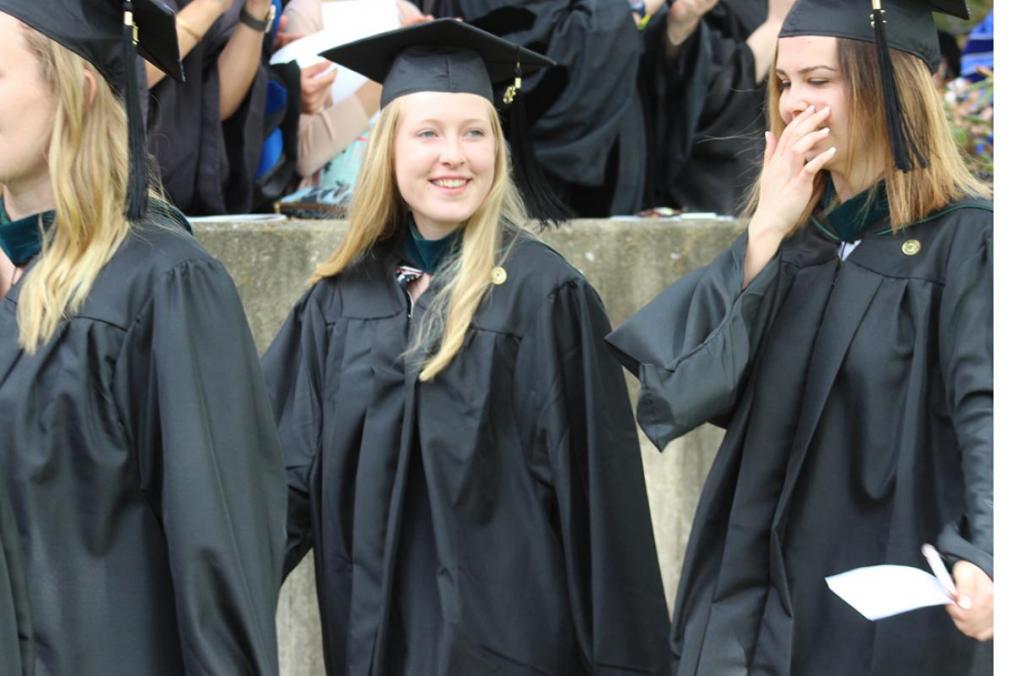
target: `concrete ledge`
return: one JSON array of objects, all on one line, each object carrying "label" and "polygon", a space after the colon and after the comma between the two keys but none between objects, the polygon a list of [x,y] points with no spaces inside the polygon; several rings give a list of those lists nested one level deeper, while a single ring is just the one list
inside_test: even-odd
[{"label": "concrete ledge", "polygon": [[[580,220],[541,234],[541,238],[579,268],[599,291],[614,326],[634,313],[675,279],[707,263],[732,243],[746,224],[732,219],[684,219]],[[344,221],[308,221],[236,222],[227,219],[195,223],[195,233],[209,251],[224,263],[237,283],[259,351],[265,350],[295,301],[303,292],[314,266],[334,249],[347,228]],[[642,452],[659,556],[668,602],[672,608],[681,562],[698,496],[721,436],[721,430],[705,426],[672,443],[663,454],[658,452],[642,437]],[[309,556],[286,582],[277,614],[282,672],[286,676],[323,675],[320,631],[311,561]],[[632,397],[636,390],[636,380],[629,378]]]}]

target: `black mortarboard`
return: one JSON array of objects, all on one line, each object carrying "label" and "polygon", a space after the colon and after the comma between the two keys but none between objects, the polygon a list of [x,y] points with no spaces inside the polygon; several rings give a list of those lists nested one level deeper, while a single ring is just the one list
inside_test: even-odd
[{"label": "black mortarboard", "polygon": [[506,81],[544,67],[556,65],[551,59],[463,22],[453,19],[441,19],[387,32],[331,48],[320,55],[383,84],[381,106],[402,95],[425,91],[478,94],[493,102],[493,84]]},{"label": "black mortarboard", "polygon": [[503,111],[494,96],[495,85],[513,80],[500,99],[509,108],[507,137],[512,147],[514,176],[524,198],[530,215],[543,221],[561,221],[569,216],[568,210],[552,192],[530,148],[526,118],[521,95],[522,76],[543,67],[557,65],[553,60],[464,22],[447,18],[386,32],[323,51],[322,56],[382,84],[381,107],[403,95],[425,91],[474,94],[484,97]]},{"label": "black mortarboard", "polygon": [[177,81],[183,78],[173,12],[158,0],[0,0],[0,11],[13,16],[91,63],[124,100],[129,123],[131,178],[127,199],[127,217],[135,221],[143,216],[147,202],[147,154],[141,110],[136,58],[139,54]]},{"label": "black mortarboard", "polygon": [[937,29],[932,16],[935,11],[966,19],[970,18],[964,0],[796,0],[782,26],[780,37],[814,35],[838,37],[874,43],[878,48],[881,83],[884,94],[885,110],[896,166],[903,171],[911,171],[914,163],[927,166],[926,153],[912,142],[913,136],[903,115],[888,48],[892,48],[913,54],[922,59],[931,71],[936,70],[941,57]]}]

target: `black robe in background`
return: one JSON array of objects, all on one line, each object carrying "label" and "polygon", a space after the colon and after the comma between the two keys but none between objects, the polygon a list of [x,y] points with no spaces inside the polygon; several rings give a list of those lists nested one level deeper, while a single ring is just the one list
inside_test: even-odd
[{"label": "black robe in background", "polygon": [[637,94],[638,63],[640,56],[639,36],[626,1],[607,0],[413,0],[436,17],[461,17],[467,22],[553,59],[559,65],[525,76],[523,83],[532,150],[552,187],[579,217],[596,217],[635,213],[640,210],[645,180],[645,142],[641,109]]},{"label": "black robe in background", "polygon": [[[254,207],[254,181],[265,136],[264,120],[268,74],[265,64],[259,66],[246,98],[230,119],[220,121],[220,88],[217,60],[236,27],[242,3],[237,3],[213,24],[204,37],[182,60],[187,82],[181,83],[165,77],[150,90],[147,131],[149,151],[156,159],[163,187],[170,201],[188,215],[247,213]],[[172,10],[177,11],[189,4],[189,0],[165,0]]]},{"label": "black robe in background", "polygon": [[[962,636],[942,607],[925,608],[876,622],[869,622],[828,589],[824,577],[862,566],[896,563],[926,569],[919,545],[934,542],[948,560],[966,559],[993,575],[992,209],[967,203],[893,235],[869,235],[841,262],[837,243],[822,238],[812,226],[791,237],[745,290],[741,291],[746,235],[708,266],[679,280],[608,338],[642,382],[637,418],[657,447],[711,420],[728,427],[699,501],[679,585],[673,627],[674,674],[720,674],[952,676],[989,673],[991,647]],[[921,244],[917,255],[905,255],[901,245],[911,239]]]},{"label": "black robe in background", "polygon": [[33,667],[30,633],[31,626],[24,569],[20,550],[21,543],[13,513],[6,494],[6,486],[0,481],[0,674],[7,676],[31,676]]},{"label": "black robe in background", "polygon": [[278,422],[290,483],[288,571],[313,547],[327,671],[334,675],[518,676],[536,674],[664,674],[667,668],[667,619],[637,436],[622,373],[603,340],[610,326],[598,296],[581,275],[549,248],[526,236],[515,245],[506,263],[507,282],[492,289],[474,318],[461,352],[432,382],[418,383],[419,365],[406,366],[403,356],[435,290],[427,289],[409,316],[409,299],[395,281],[396,245],[386,242],[341,275],[318,282],[296,305],[263,360]]},{"label": "black robe in background", "polygon": [[699,27],[672,58],[666,54],[665,13],[661,11],[643,32],[644,47],[638,87],[644,109],[647,142],[645,206],[733,214],[739,212],[743,196],[756,177],[763,147],[759,140],[765,127],[765,85],[755,84],[755,60],[745,40],[765,19],[768,7],[764,0],[723,0],[700,22]]},{"label": "black robe in background", "polygon": [[284,551],[285,489],[282,461],[253,341],[235,287],[222,265],[200,247],[179,217],[152,213],[145,223],[136,225],[102,271],[78,313],[60,324],[53,338],[31,355],[19,349],[16,316],[22,285],[31,268],[0,304],[0,494],[9,496],[17,526],[29,600],[35,675],[86,675],[277,674],[275,615]]}]

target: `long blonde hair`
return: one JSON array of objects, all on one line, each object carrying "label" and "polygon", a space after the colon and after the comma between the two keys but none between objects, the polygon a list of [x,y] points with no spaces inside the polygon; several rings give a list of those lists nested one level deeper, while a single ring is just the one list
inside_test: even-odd
[{"label": "long blonde hair", "polygon": [[[25,43],[38,59],[42,76],[56,98],[54,124],[48,147],[48,166],[55,206],[55,221],[44,238],[38,259],[23,281],[18,304],[19,343],[29,354],[53,337],[61,320],[76,313],[88,295],[98,275],[128,233],[129,225],[123,213],[128,176],[127,121],[123,107],[103,77],[84,59],[23,24]],[[83,72],[87,69],[94,74],[94,92],[90,92]]]},{"label": "long blonde hair", "polygon": [[[890,50],[901,102],[902,112],[909,122],[916,142],[927,151],[928,167],[916,167],[908,173],[895,169],[884,109],[883,94],[877,79],[878,59],[875,44],[856,40],[836,38],[838,59],[845,87],[849,117],[848,140],[845,161],[850,167],[864,155],[883,168],[892,229],[896,232],[957,200],[968,197],[988,197],[991,190],[974,177],[953,138],[947,118],[927,65],[914,55],[894,49]],[[780,86],[775,72],[777,57],[768,77],[767,110],[769,128],[778,138],[786,127],[779,113]],[[814,193],[797,227],[807,223],[822,198],[830,179],[827,171],[821,171],[816,179]],[[749,216],[756,210],[760,193],[760,184],[756,182],[748,198],[744,214]]]},{"label": "long blonde hair", "polygon": [[[440,336],[436,352],[426,359],[419,377],[422,382],[430,381],[449,364],[461,348],[474,315],[491,285],[491,273],[510,247],[506,231],[520,232],[525,226],[526,218],[523,202],[512,180],[507,147],[497,113],[491,103],[487,109],[495,140],[495,171],[490,191],[477,210],[463,225],[460,252],[439,275],[448,280],[437,294],[409,351],[408,356],[425,354]],[[371,135],[350,208],[349,229],[341,244],[326,260],[317,266],[310,282],[340,274],[381,241],[394,237],[405,225],[406,208],[403,204],[394,177],[394,156],[395,140],[403,99],[397,98],[385,107]]]}]

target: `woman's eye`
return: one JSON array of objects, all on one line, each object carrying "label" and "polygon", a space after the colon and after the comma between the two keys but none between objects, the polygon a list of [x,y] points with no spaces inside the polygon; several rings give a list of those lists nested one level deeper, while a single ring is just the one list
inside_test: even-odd
[{"label": "woman's eye", "polygon": [[828,83],[828,80],[824,79],[812,79],[807,82],[813,86],[820,86],[824,85]]},{"label": "woman's eye", "polygon": [[437,135],[435,131],[431,129],[425,129],[417,132],[417,137],[422,138],[435,138]]},{"label": "woman's eye", "polygon": [[485,130],[478,128],[472,128],[474,129],[469,129],[466,133],[467,136],[473,137],[477,137],[481,138],[486,136]]},{"label": "woman's eye", "polygon": [[789,88],[790,84],[788,80],[780,80],[777,85],[779,91],[783,91]]}]

